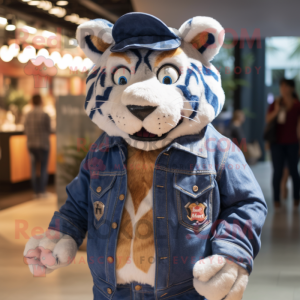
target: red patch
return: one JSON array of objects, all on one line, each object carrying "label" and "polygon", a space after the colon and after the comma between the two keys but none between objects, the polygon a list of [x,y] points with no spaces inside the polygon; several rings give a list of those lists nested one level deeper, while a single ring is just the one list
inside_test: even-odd
[{"label": "red patch", "polygon": [[187,211],[188,215],[187,216],[190,221],[194,221],[201,222],[205,221],[207,219],[206,212],[206,207],[204,204],[196,202],[197,203],[191,203],[189,202],[185,207]]}]

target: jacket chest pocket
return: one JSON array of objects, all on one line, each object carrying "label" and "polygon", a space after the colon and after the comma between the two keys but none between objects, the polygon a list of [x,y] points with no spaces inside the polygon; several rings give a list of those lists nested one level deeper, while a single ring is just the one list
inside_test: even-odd
[{"label": "jacket chest pocket", "polygon": [[97,229],[107,220],[107,216],[109,208],[109,203],[111,200],[113,187],[117,176],[100,176],[96,179],[92,179],[90,183],[91,195],[92,206],[93,212],[94,225]]},{"label": "jacket chest pocket", "polygon": [[187,228],[192,230],[198,232],[202,231],[207,225],[211,223],[212,219],[212,196],[214,185],[213,174],[195,175],[190,176],[182,174],[175,174],[174,181],[174,185],[176,196],[176,200],[178,217],[179,223]]}]

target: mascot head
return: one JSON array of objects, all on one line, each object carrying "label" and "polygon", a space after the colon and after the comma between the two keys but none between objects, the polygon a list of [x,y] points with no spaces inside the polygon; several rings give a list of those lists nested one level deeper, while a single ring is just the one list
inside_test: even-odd
[{"label": "mascot head", "polygon": [[187,21],[177,30],[169,27],[156,17],[142,13],[129,13],[119,18],[115,25],[103,19],[92,20],[79,26],[76,36],[80,46],[85,53],[95,64],[87,77],[87,95],[85,105],[85,109],[91,120],[109,135],[123,137],[130,145],[143,150],[151,150],[163,147],[176,138],[181,136],[197,134],[220,113],[225,99],[218,70],[210,62],[219,51],[224,39],[224,31],[222,27],[216,20],[206,17],[195,17]]}]

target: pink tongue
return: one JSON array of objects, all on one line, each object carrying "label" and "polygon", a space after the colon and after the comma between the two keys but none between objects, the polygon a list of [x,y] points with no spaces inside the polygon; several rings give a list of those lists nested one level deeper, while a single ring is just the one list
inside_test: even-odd
[{"label": "pink tongue", "polygon": [[147,131],[143,128],[142,131],[143,133],[143,137],[149,137],[149,132]]},{"label": "pink tongue", "polygon": [[156,135],[148,132],[148,131],[143,128],[138,132],[135,134],[139,137],[146,137],[144,138],[152,137],[156,137]]}]

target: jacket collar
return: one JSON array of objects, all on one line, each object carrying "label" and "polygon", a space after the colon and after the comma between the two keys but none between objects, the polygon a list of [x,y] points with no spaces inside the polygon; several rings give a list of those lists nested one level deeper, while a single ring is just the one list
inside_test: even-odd
[{"label": "jacket collar", "polygon": [[[168,152],[172,148],[184,151],[203,158],[207,158],[207,151],[205,143],[205,138],[206,126],[199,134],[195,135],[184,136],[177,138],[170,143],[162,152]],[[124,147],[126,148],[126,141],[121,137],[108,136],[105,132],[101,145],[102,144],[100,148],[111,148],[117,146],[121,148],[126,151]]]},{"label": "jacket collar", "polygon": [[167,147],[164,152],[166,152],[170,150],[168,149],[175,148],[184,151],[203,158],[207,158],[207,151],[205,143],[205,136],[206,128],[207,127],[203,128],[200,134],[180,137],[176,139],[168,146]]}]

